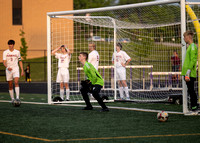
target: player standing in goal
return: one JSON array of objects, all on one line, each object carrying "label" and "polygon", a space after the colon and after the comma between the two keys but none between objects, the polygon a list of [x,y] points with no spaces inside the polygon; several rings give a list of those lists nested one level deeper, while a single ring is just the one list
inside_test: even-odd
[{"label": "player standing in goal", "polygon": [[88,56],[88,62],[92,64],[98,72],[99,60],[99,54],[96,50],[96,46],[95,43],[90,43],[89,46],[89,50],[90,52]]},{"label": "player standing in goal", "polygon": [[[62,47],[57,48],[51,52],[53,53],[58,60],[58,68],[59,68],[58,70],[56,82],[59,83],[60,83],[60,96],[62,100],[70,101],[69,100],[70,91],[69,88],[69,70],[68,70],[71,57],[71,55],[70,50],[65,47],[65,45],[60,46]],[[64,100],[64,97],[64,85],[66,89],[66,96]],[[61,50],[61,53],[57,53],[58,50]]]},{"label": "player standing in goal", "polygon": [[[92,64],[95,68],[98,72],[99,58],[99,54],[96,50],[96,46],[95,43],[90,43],[88,46],[90,52],[88,56],[88,62]],[[94,100],[93,96],[91,95],[93,94],[88,94],[90,95],[90,99],[93,99]]]},{"label": "player standing in goal", "polygon": [[14,80],[15,87],[16,99],[20,100],[19,99],[20,90],[19,85],[19,76],[20,78],[19,70],[18,61],[21,69],[21,76],[23,76],[24,75],[23,64],[21,60],[21,58],[20,51],[14,49],[15,41],[13,40],[9,40],[8,43],[9,49],[5,50],[3,53],[3,63],[6,68],[6,79],[8,82],[9,88],[9,92],[12,102],[14,101],[14,97],[13,84],[13,78]]},{"label": "player standing in goal", "polygon": [[84,72],[87,78],[87,80],[81,82],[82,88],[80,90],[84,100],[86,104],[86,107],[82,110],[92,110],[93,108],[90,102],[90,100],[88,96],[88,93],[92,93],[93,97],[97,100],[99,104],[102,108],[101,112],[105,112],[110,110],[106,107],[106,106],[99,94],[104,84],[103,78],[101,76],[91,63],[89,63],[87,62],[88,56],[88,54],[84,52],[81,52],[78,58],[79,58],[79,60],[83,65]]},{"label": "player standing in goal", "polygon": [[117,43],[116,48],[116,56],[114,52],[114,55],[113,53],[112,59],[113,65],[114,63],[114,58],[116,57],[116,77],[118,81],[120,97],[122,100],[125,99],[124,97],[124,93],[125,91],[126,99],[126,100],[130,100],[130,98],[128,88],[126,81],[126,67],[129,63],[131,60],[131,59],[126,52],[122,50],[122,45],[121,43]]},{"label": "player standing in goal", "polygon": [[190,31],[186,31],[184,34],[184,41],[189,45],[187,49],[185,58],[184,63],[182,68],[182,72],[181,75],[185,77],[186,84],[188,89],[188,96],[190,96],[191,107],[192,111],[196,111],[198,109],[197,98],[197,94],[195,92],[194,87],[194,83],[196,79],[196,75],[197,73],[196,69],[197,61],[197,56],[198,50],[197,52],[197,47],[193,42],[193,37],[194,33]]}]

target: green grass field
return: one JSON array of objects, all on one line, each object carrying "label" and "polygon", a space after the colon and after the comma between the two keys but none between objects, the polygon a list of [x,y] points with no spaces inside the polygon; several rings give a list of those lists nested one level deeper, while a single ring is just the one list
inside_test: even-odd
[{"label": "green grass field", "polygon": [[[73,143],[146,143],[152,142],[158,143],[162,142],[167,143],[178,143],[176,142],[185,143],[200,143],[200,116],[185,116],[181,114],[169,114],[169,120],[166,122],[158,122],[156,118],[157,112],[147,112],[128,110],[113,109],[112,107],[143,108],[144,109],[154,109],[170,111],[180,111],[182,110],[180,105],[168,104],[138,104],[130,102],[124,103],[118,102],[106,104],[110,107],[110,112],[103,113],[99,112],[100,108],[96,107],[91,111],[84,111],[80,109],[85,105],[81,104],[77,104],[82,106],[68,106],[60,104],[56,105],[22,103],[21,107],[13,107],[9,102],[0,102],[0,106],[1,110],[0,114],[1,118],[0,123],[0,143],[43,143],[47,142],[60,143],[66,142]],[[41,102],[46,103],[46,95],[32,94],[20,94],[24,101]],[[0,93],[1,100],[10,100],[8,93]],[[93,105],[97,105],[95,102]]]}]

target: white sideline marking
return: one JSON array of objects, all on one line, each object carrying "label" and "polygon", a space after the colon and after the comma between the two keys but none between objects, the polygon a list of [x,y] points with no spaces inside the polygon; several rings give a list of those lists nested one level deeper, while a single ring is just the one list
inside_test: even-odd
[{"label": "white sideline marking", "polygon": [[[160,110],[146,109],[134,108],[120,107],[108,106],[109,109],[113,109],[126,110],[135,111],[150,112],[156,113],[164,110]],[[65,104],[52,104],[50,105],[59,106],[64,106],[79,107],[85,107],[85,105],[81,105]],[[32,104],[45,105],[49,105],[48,103],[32,102],[22,102],[20,103],[28,104]],[[182,112],[166,111],[165,112],[172,114],[183,114]],[[4,100],[0,100],[0,102],[12,102],[10,101]],[[101,108],[100,106],[99,106],[94,106],[92,107]]]}]

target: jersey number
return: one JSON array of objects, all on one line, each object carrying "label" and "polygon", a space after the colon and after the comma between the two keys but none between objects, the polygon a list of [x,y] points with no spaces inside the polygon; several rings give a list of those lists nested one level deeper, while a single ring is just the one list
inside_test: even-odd
[{"label": "jersey number", "polygon": [[97,54],[97,61],[99,61],[99,56]]}]

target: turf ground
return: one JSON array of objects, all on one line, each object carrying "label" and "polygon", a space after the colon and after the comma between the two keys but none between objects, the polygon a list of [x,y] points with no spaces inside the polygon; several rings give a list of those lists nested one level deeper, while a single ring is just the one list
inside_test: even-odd
[{"label": "turf ground", "polygon": [[[99,112],[100,108],[96,107],[91,111],[84,111],[80,109],[85,105],[80,104],[80,106],[64,106],[60,104],[56,105],[34,104],[22,103],[21,107],[13,107],[9,102],[0,102],[0,106],[1,110],[0,115],[0,143],[45,143],[45,142],[62,143],[66,142],[73,143],[146,143],[152,142],[158,143],[162,142],[171,143],[200,143],[200,116],[185,116],[181,114],[169,114],[169,120],[163,123],[157,121],[156,117],[157,113],[155,112],[147,112],[128,110],[115,109],[111,108],[110,111],[105,113]],[[107,103],[108,106],[116,107],[156,109],[161,110],[181,111],[181,105],[161,104],[147,104],[125,103],[117,102],[115,103]],[[46,95],[28,94],[22,94],[23,101],[46,102]],[[1,100],[9,100],[9,97],[7,93],[0,93]]]}]

